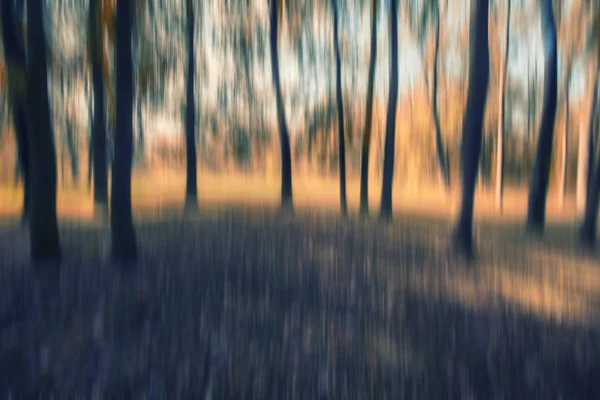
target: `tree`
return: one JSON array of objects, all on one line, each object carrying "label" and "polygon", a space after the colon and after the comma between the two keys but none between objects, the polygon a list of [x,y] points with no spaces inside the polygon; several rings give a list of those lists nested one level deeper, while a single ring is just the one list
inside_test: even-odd
[{"label": "tree", "polygon": [[26,222],[29,214],[30,180],[29,148],[27,139],[26,110],[25,104],[26,100],[25,86],[26,78],[26,58],[23,33],[22,27],[15,23],[15,19],[12,1],[3,1],[0,10],[2,21],[2,41],[6,66],[6,80],[11,108],[18,155],[18,164],[23,180],[23,190],[22,223]]},{"label": "tree", "polygon": [[[600,190],[600,146],[595,146],[596,157],[593,156],[593,152],[592,136],[589,129],[588,131],[589,136],[588,138],[590,145],[588,148],[588,169],[594,168],[588,181],[585,208],[582,222],[580,227],[579,238],[580,242],[586,247],[594,247],[597,234],[597,226]],[[600,62],[600,9],[596,9],[595,12],[591,31],[593,32],[590,42],[592,49],[595,50],[596,62],[596,75],[592,100],[593,102],[590,125],[590,129],[597,129],[598,119],[598,66]]]},{"label": "tree", "polygon": [[186,163],[187,167],[186,182],[186,197],[185,208],[191,210],[197,208],[198,199],[197,188],[196,142],[195,141],[195,114],[194,81],[195,71],[194,44],[195,22],[193,0],[187,0],[187,33],[188,55],[186,93]]},{"label": "tree", "polygon": [[390,22],[389,26],[390,30],[391,59],[390,80],[390,84],[386,125],[383,171],[383,179],[381,201],[381,217],[387,219],[391,218],[392,210],[392,188],[394,167],[395,145],[396,115],[398,96],[398,55],[397,8],[397,0],[390,0]]},{"label": "tree", "polygon": [[369,166],[369,159],[371,142],[373,103],[374,83],[376,62],[377,46],[377,0],[372,0],[371,15],[371,43],[370,41],[371,50],[369,66],[365,124],[363,136],[363,140],[361,160],[360,204],[360,213],[365,216],[368,212],[368,188]]},{"label": "tree", "polygon": [[510,27],[511,5],[511,0],[508,0],[507,5],[506,18],[505,41],[504,58],[501,66],[500,73],[499,104],[498,127],[496,177],[496,203],[499,213],[502,213],[503,203],[504,169],[505,128],[505,96],[508,71],[508,61],[510,38]]},{"label": "tree", "polygon": [[[423,68],[423,76],[427,92],[427,97],[430,104],[431,115],[433,120],[434,132],[435,149],[438,166],[438,173],[440,185],[446,192],[450,187],[450,169],[448,159],[448,155],[443,143],[442,133],[442,129],[438,104],[438,96],[440,53],[441,43],[442,39],[441,34],[441,7],[440,0],[429,0],[420,2],[420,8],[414,7],[418,4],[413,0],[406,0],[406,4],[409,16],[408,21],[411,28],[416,34],[420,49]],[[433,43],[433,51],[431,63],[426,62],[428,53],[427,34],[431,24],[434,32]],[[444,1],[444,5],[447,5],[447,1]]]},{"label": "tree", "polygon": [[120,0],[116,6],[116,44],[115,49],[117,102],[116,107],[116,129],[114,142],[115,150],[111,191],[111,220],[112,254],[115,261],[134,261],[137,257],[136,238],[132,218],[131,191],[131,178],[133,139],[133,77],[132,44],[133,0]]},{"label": "tree", "polygon": [[489,75],[488,17],[489,5],[488,0],[470,2],[471,20],[470,18],[469,75],[467,102],[463,122],[461,150],[461,179],[462,187],[460,211],[455,227],[453,241],[458,251],[470,257],[473,255],[473,249],[472,230],[475,188],[481,148],[485,107]]},{"label": "tree", "polygon": [[341,61],[338,38],[338,17],[337,0],[331,0],[333,15],[333,36],[336,70],[336,94],[337,102],[338,124],[338,138],[339,160],[340,195],[340,203],[342,214],[347,215],[346,185],[346,172],[345,149],[344,117],[342,91]]},{"label": "tree", "polygon": [[104,45],[102,25],[102,0],[90,0],[88,23],[88,57],[91,63],[91,76],[93,91],[93,118],[91,131],[90,156],[92,161],[94,202],[95,210],[102,218],[106,218],[108,210],[108,181],[106,141],[106,124],[103,67],[104,51]]},{"label": "tree", "polygon": [[34,261],[55,261],[61,259],[61,252],[56,211],[56,187],[57,183],[56,162],[48,94],[46,43],[44,29],[43,0],[27,0],[27,99],[28,125],[27,134],[29,146],[31,175],[30,176],[31,203],[30,230],[31,256]]},{"label": "tree", "polygon": [[544,227],[545,217],[546,200],[549,178],[557,103],[557,37],[552,0],[544,0],[540,2],[543,40],[545,52],[544,99],[535,161],[530,184],[528,205],[527,226],[528,230],[535,233],[542,233]]},{"label": "tree", "polygon": [[279,7],[280,0],[270,0],[270,44],[271,56],[272,76],[276,99],[278,128],[279,128],[279,135],[281,154],[281,166],[282,170],[281,181],[281,205],[283,210],[291,210],[293,205],[292,202],[292,179],[291,156],[290,143],[283,99],[281,90],[278,55],[278,24],[281,12]]},{"label": "tree", "polygon": [[594,131],[597,124],[598,94],[599,76],[599,62],[598,43],[600,43],[600,39],[598,39],[598,31],[600,28],[600,14],[597,8],[593,13],[591,7],[592,3],[588,1],[585,8],[585,13],[593,15],[587,39],[587,51],[588,69],[587,74],[589,87],[593,88],[589,95],[589,112],[588,127],[580,132],[578,147],[578,156],[577,177],[576,200],[577,210],[583,217],[585,210],[586,202],[588,198],[588,191],[592,173],[593,165]]}]

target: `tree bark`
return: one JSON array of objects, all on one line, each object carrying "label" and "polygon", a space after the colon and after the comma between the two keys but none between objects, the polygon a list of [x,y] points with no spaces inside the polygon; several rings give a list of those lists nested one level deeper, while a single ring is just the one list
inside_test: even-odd
[{"label": "tree bark", "polygon": [[510,46],[510,27],[511,5],[511,0],[508,0],[506,20],[504,59],[500,71],[499,111],[498,122],[498,130],[496,172],[496,206],[499,213],[502,214],[503,208],[504,169],[504,164],[505,158],[504,154],[505,142],[505,96],[507,77],[508,58]]},{"label": "tree bark", "polygon": [[142,109],[142,101],[141,96],[138,96],[137,107],[137,117],[136,115],[138,131],[137,144],[137,159],[141,166],[145,166],[145,141],[143,128]]},{"label": "tree bark", "polygon": [[23,191],[22,222],[26,222],[29,215],[30,171],[29,148],[27,134],[26,111],[25,104],[26,100],[25,85],[26,66],[25,49],[23,45],[23,38],[18,38],[15,23],[11,1],[4,1],[1,6],[0,13],[2,20],[2,41],[4,52],[4,57],[9,78],[7,83],[12,116],[17,148],[17,175],[21,175],[23,182]]},{"label": "tree bark", "polygon": [[281,155],[281,166],[282,170],[281,181],[281,205],[282,209],[291,211],[293,206],[292,201],[292,172],[290,143],[283,99],[281,91],[278,54],[278,0],[270,0],[270,43],[271,57],[272,75],[276,99]]},{"label": "tree bark", "polygon": [[585,205],[587,197],[587,190],[589,186],[589,180],[590,172],[593,167],[590,163],[593,153],[593,138],[594,122],[597,118],[597,113],[598,101],[597,97],[599,84],[599,77],[597,65],[596,63],[589,69],[588,74],[593,77],[593,88],[589,98],[589,118],[586,126],[581,129],[579,135],[578,154],[576,200],[577,212],[583,218],[585,210]]},{"label": "tree bark", "polygon": [[467,95],[467,102],[463,122],[461,150],[461,172],[462,190],[460,210],[455,227],[453,241],[458,251],[470,257],[473,255],[473,244],[472,233],[474,202],[475,189],[481,149],[485,106],[489,76],[488,18],[489,5],[488,0],[471,1],[471,25],[469,53],[469,83]]},{"label": "tree bark", "polygon": [[368,76],[368,83],[366,107],[365,125],[363,137],[361,164],[360,202],[360,211],[361,215],[368,215],[368,209],[369,161],[371,142],[372,125],[373,103],[374,83],[377,49],[377,0],[372,0],[371,21],[371,51]]},{"label": "tree bark", "polygon": [[439,174],[440,182],[444,190],[448,191],[450,187],[450,178],[449,167],[447,159],[447,155],[443,144],[442,131],[439,115],[438,104],[438,89],[439,67],[440,37],[440,9],[439,0],[435,2],[436,12],[433,14],[436,16],[435,31],[435,43],[433,65],[433,75],[431,91],[432,90],[431,99],[433,119],[435,130],[435,138],[436,152],[439,169]]},{"label": "tree bark", "polygon": [[544,90],[544,100],[535,162],[530,185],[528,206],[527,227],[530,232],[541,234],[544,227],[547,191],[549,180],[557,102],[557,50],[556,29],[552,1],[545,0],[541,4],[543,41],[546,55],[545,59]]},{"label": "tree bark", "polygon": [[585,247],[592,248],[595,246],[597,231],[597,225],[599,204],[600,186],[600,159],[597,155],[596,159],[595,168],[594,167],[594,162],[590,163],[589,169],[594,168],[587,192],[585,208],[583,219],[580,227],[579,236],[580,243]]},{"label": "tree bark", "polygon": [[107,150],[107,129],[106,122],[104,84],[102,65],[103,43],[100,25],[102,0],[91,0],[89,11],[89,49],[91,61],[91,66],[93,93],[93,116],[91,136],[91,151],[90,155],[93,167],[93,179],[94,201],[95,212],[101,214],[101,218],[106,218],[108,209],[108,173]]},{"label": "tree bark", "polygon": [[131,190],[131,176],[133,141],[133,81],[132,40],[133,0],[119,0],[116,7],[116,36],[115,51],[117,98],[116,111],[116,133],[114,139],[114,160],[111,190],[111,220],[112,256],[115,261],[124,262],[134,261],[137,257],[137,251],[136,240],[132,217]]},{"label": "tree bark", "polygon": [[386,129],[384,153],[382,190],[380,211],[382,219],[390,219],[392,215],[392,191],[394,167],[395,145],[396,116],[398,95],[398,57],[397,0],[391,0],[389,13],[390,15],[390,22],[389,26],[390,32],[391,57],[390,84],[387,115],[386,120]]},{"label": "tree bark", "polygon": [[43,0],[28,0],[27,5],[27,62],[28,66],[27,75],[28,140],[29,144],[31,173],[30,190],[31,202],[30,235],[31,255],[33,262],[52,261],[58,261],[61,257],[61,251],[56,211],[56,191],[57,187],[56,160],[48,95],[46,44],[44,29]]},{"label": "tree bark", "polygon": [[347,215],[346,179],[345,143],[344,120],[342,85],[341,58],[339,48],[338,18],[337,1],[333,0],[331,2],[333,13],[333,37],[336,68],[336,95],[337,103],[338,125],[338,139],[339,161],[340,196],[340,205],[342,214]]},{"label": "tree bark", "polygon": [[75,141],[73,131],[72,122],[69,118],[66,122],[66,141],[67,149],[69,153],[70,164],[71,168],[71,174],[72,180],[74,185],[76,185],[79,177],[79,163]]},{"label": "tree bark", "polygon": [[565,79],[565,122],[563,135],[562,148],[561,171],[558,198],[560,208],[564,209],[567,190],[568,164],[569,143],[569,124],[570,102],[570,91],[571,69],[570,63],[568,64]]},{"label": "tree bark", "polygon": [[198,205],[197,182],[197,164],[196,160],[195,121],[195,99],[194,95],[195,69],[194,46],[195,19],[194,14],[194,9],[192,3],[193,0],[187,0],[187,11],[188,15],[187,19],[188,51],[187,79],[186,94],[186,193],[185,208],[189,210],[195,210]]}]

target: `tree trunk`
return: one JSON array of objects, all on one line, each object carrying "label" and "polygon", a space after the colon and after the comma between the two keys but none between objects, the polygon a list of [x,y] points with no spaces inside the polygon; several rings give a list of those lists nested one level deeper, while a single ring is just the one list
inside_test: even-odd
[{"label": "tree trunk", "polygon": [[363,139],[361,163],[360,203],[360,211],[361,215],[368,215],[368,210],[369,160],[370,152],[372,128],[373,100],[377,47],[377,9],[378,5],[377,0],[372,0],[371,21],[371,51],[368,76],[368,83],[366,107],[365,125]]},{"label": "tree trunk", "polygon": [[[88,120],[90,130],[88,140],[88,163],[87,178],[87,182],[88,190],[91,190],[92,186],[93,166],[93,153],[94,147],[93,149],[92,132],[93,122],[92,103],[90,99],[88,99]],[[93,3],[92,6],[93,8]]]},{"label": "tree trunk", "polygon": [[347,215],[346,181],[345,143],[344,120],[342,86],[341,58],[340,56],[338,36],[338,18],[337,1],[333,0],[331,1],[333,13],[333,34],[334,50],[336,66],[336,94],[337,102],[338,124],[338,138],[339,160],[340,197],[340,203],[342,214]]},{"label": "tree trunk", "polygon": [[131,176],[133,141],[133,76],[132,53],[132,38],[133,0],[122,0],[116,3],[116,36],[115,51],[117,98],[116,111],[116,133],[114,137],[114,160],[111,191],[111,218],[112,254],[115,261],[134,261],[137,257],[136,238],[132,218],[131,189]]},{"label": "tree trunk", "polygon": [[561,170],[558,199],[560,208],[564,209],[567,190],[568,164],[568,154],[569,150],[568,146],[569,138],[569,125],[570,93],[571,67],[570,63],[568,64],[565,79],[565,122],[563,136],[562,149]]},{"label": "tree trunk", "polygon": [[597,69],[597,64],[594,64],[595,69],[590,68],[588,73],[594,76],[593,81],[593,89],[590,95],[589,100],[590,104],[589,109],[589,118],[586,126],[580,130],[579,136],[578,151],[577,182],[576,194],[577,212],[583,218],[587,196],[586,192],[589,185],[589,178],[590,172],[593,167],[590,163],[593,153],[593,136],[594,122],[597,118],[597,113],[598,101],[597,97],[599,84],[599,75]]},{"label": "tree trunk", "polygon": [[543,41],[546,55],[545,59],[544,90],[544,100],[535,162],[529,190],[527,225],[529,231],[540,234],[543,232],[545,217],[546,201],[552,153],[554,130],[557,102],[557,51],[556,28],[554,17],[552,0],[545,0],[541,4]]},{"label": "tree trunk", "polygon": [[185,208],[189,210],[195,210],[198,205],[197,182],[196,141],[195,143],[195,99],[194,95],[195,69],[194,46],[195,19],[194,14],[194,9],[192,5],[192,0],[187,0],[188,50],[187,80],[186,93],[186,193]]},{"label": "tree trunk", "polygon": [[17,38],[16,33],[20,31],[15,28],[15,24],[12,6],[12,2],[8,1],[4,1],[1,5],[0,14],[2,21],[2,41],[4,52],[4,57],[9,78],[7,83],[13,121],[13,126],[16,138],[17,152],[17,177],[19,172],[23,180],[23,194],[22,223],[26,222],[29,216],[30,170],[29,149],[27,133],[25,98],[26,94],[25,91],[26,59],[23,38]]},{"label": "tree trunk", "polygon": [[91,54],[91,66],[93,93],[93,116],[91,136],[91,160],[93,164],[93,176],[94,202],[95,212],[99,214],[103,218],[107,218],[108,206],[108,189],[107,132],[105,106],[104,81],[102,67],[103,41],[100,27],[102,0],[91,0],[89,11],[89,51]]},{"label": "tree trunk", "polygon": [[139,163],[143,166],[145,165],[145,144],[143,127],[142,110],[142,101],[141,96],[138,96],[137,109],[137,124],[138,128],[137,147],[137,159]]},{"label": "tree trunk", "polygon": [[[595,169],[594,169],[587,193],[584,216],[580,227],[579,236],[580,243],[584,246],[589,248],[593,248],[595,244],[597,233],[597,225],[599,204],[600,186],[600,158],[596,157],[597,159]],[[592,162],[589,167],[591,169],[595,166]]]},{"label": "tree trunk", "polygon": [[28,0],[27,5],[27,62],[28,66],[27,77],[28,138],[31,164],[31,179],[30,183],[31,197],[30,235],[31,255],[34,262],[43,261],[58,261],[61,257],[61,252],[56,211],[56,193],[57,185],[55,148],[54,148],[48,92],[46,46],[44,29],[43,0]]},{"label": "tree trunk", "polygon": [[439,1],[435,1],[435,6],[437,9],[435,13],[436,19],[435,30],[435,44],[433,64],[433,77],[431,90],[432,90],[431,98],[433,119],[435,130],[435,138],[436,152],[439,169],[439,174],[440,182],[444,190],[448,191],[450,187],[450,178],[449,167],[447,159],[447,155],[444,148],[437,100],[438,96],[439,61],[440,43],[440,10]]},{"label": "tree trunk", "polygon": [[66,122],[66,141],[67,149],[69,153],[70,164],[71,168],[71,175],[73,183],[76,186],[79,177],[79,173],[78,166],[79,168],[79,163],[73,130],[72,123],[69,119]]},{"label": "tree trunk", "polygon": [[27,135],[27,127],[25,110],[22,99],[13,102],[13,112],[14,128],[17,140],[17,147],[19,163],[19,167],[21,171],[21,175],[23,180],[23,196],[22,215],[21,219],[23,223],[27,221],[29,216],[30,202],[30,164],[29,149]]},{"label": "tree trunk", "polygon": [[506,20],[505,41],[504,59],[500,71],[499,111],[498,124],[498,130],[496,170],[496,204],[498,212],[502,215],[503,207],[504,166],[505,156],[504,157],[505,140],[505,96],[507,77],[508,56],[510,47],[510,27],[511,5],[511,1],[508,0]]},{"label": "tree trunk", "polygon": [[392,189],[394,168],[396,117],[398,94],[398,49],[397,16],[397,0],[390,0],[390,22],[389,26],[390,32],[391,57],[390,84],[388,106],[386,121],[386,129],[384,155],[383,170],[383,175],[380,216],[385,219],[390,219],[392,214]]},{"label": "tree trunk", "polygon": [[273,82],[275,91],[277,110],[277,115],[281,153],[281,166],[282,170],[281,181],[281,203],[282,209],[291,211],[292,207],[292,173],[290,143],[283,99],[281,91],[278,54],[278,0],[270,0],[270,39],[271,61]]},{"label": "tree trunk", "polygon": [[485,107],[489,75],[488,19],[489,4],[487,0],[471,2],[471,19],[469,55],[469,83],[467,97],[467,103],[463,120],[461,151],[461,169],[462,191],[460,211],[456,223],[453,241],[458,250],[471,258],[473,250],[472,230],[475,188],[481,148]]}]

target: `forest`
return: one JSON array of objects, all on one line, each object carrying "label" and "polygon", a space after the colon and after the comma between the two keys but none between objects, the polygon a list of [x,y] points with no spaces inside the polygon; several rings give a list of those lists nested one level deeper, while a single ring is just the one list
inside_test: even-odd
[{"label": "forest", "polygon": [[0,303],[0,393],[1,397],[180,398],[600,398],[597,361],[600,355],[600,254],[596,248],[600,202],[599,88],[600,66],[600,3],[587,0],[4,0],[0,4],[0,247],[3,257]]}]

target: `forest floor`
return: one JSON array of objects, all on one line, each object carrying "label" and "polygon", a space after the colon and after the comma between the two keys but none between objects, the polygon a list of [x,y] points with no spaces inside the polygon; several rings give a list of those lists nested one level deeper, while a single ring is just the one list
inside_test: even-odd
[{"label": "forest floor", "polygon": [[179,212],[137,218],[136,228],[140,257],[136,268],[116,269],[109,260],[109,232],[107,226],[65,216],[60,221],[64,257],[59,274],[38,274],[29,266],[27,229],[17,225],[15,217],[5,217],[0,227],[0,248],[3,258],[0,286],[0,398],[29,398],[36,394],[91,398],[197,398],[208,390],[213,398],[369,399],[375,398],[600,398],[600,254],[580,252],[575,245],[575,226],[558,218],[549,223],[543,239],[527,238],[520,223],[481,219],[476,226],[478,261],[468,264],[448,249],[450,220],[433,212],[431,217],[400,211],[389,224],[352,217],[345,221],[334,212],[316,212],[299,207],[294,216],[282,216],[271,207],[204,206],[198,215],[182,217]]}]

